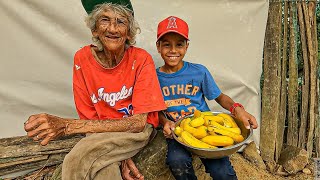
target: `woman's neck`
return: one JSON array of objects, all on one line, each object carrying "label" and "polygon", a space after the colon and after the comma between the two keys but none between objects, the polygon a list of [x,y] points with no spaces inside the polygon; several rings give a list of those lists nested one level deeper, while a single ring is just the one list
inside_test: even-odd
[{"label": "woman's neck", "polygon": [[92,52],[97,62],[105,68],[112,68],[118,65],[121,61],[124,55],[126,47],[120,49],[119,51],[107,51],[105,48],[103,51],[99,51],[98,48],[94,47],[92,48]]}]

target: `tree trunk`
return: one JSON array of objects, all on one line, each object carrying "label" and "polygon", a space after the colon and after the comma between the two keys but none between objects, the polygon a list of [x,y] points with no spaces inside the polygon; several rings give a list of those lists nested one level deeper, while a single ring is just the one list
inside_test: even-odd
[{"label": "tree trunk", "polygon": [[[310,77],[310,86],[309,113],[308,131],[307,140],[307,150],[310,156],[312,156],[313,144],[314,133],[315,119],[315,113],[316,95],[316,83],[317,77],[316,79],[317,71],[316,73],[317,68],[316,65],[317,65],[315,57],[315,53],[311,31],[311,24],[312,18],[309,14],[309,11],[306,2],[302,2],[302,4],[305,20],[306,27],[307,43],[309,54]],[[312,2],[308,2],[311,3],[312,5]]]},{"label": "tree trunk", "polygon": [[303,78],[301,91],[302,91],[301,105],[301,109],[299,135],[298,147],[300,147],[304,149],[306,149],[306,134],[308,117],[309,99],[309,85],[310,81],[309,76],[309,68],[308,57],[308,53],[305,28],[304,17],[303,15],[301,2],[297,2],[297,6],[300,31],[300,39],[302,48],[303,66]]},{"label": "tree trunk", "polygon": [[260,147],[262,158],[266,161],[274,161],[275,155],[275,145],[277,131],[277,127],[279,115],[280,96],[281,64],[280,56],[281,38],[281,20],[282,16],[281,7],[281,1],[276,1],[270,2],[269,6],[268,19],[267,23],[265,43],[264,52],[264,81],[262,93],[262,109],[261,132],[261,136]]},{"label": "tree trunk", "polygon": [[[316,97],[315,112],[316,115],[315,120],[316,121],[315,124],[316,125],[315,130],[315,157],[319,158],[320,156],[320,118],[319,114],[320,110],[319,91],[319,77],[317,74],[317,80],[316,85],[317,83],[316,93]],[[309,2],[309,7],[309,9],[313,9],[313,21],[311,30],[312,36],[313,41],[315,50],[315,56],[314,56],[316,64],[316,71],[319,72],[319,61],[318,56],[319,58],[318,50],[319,46],[318,48],[317,30],[317,26],[316,15],[314,12],[316,9],[314,2]],[[313,8],[310,7],[311,6],[313,6]]]},{"label": "tree trunk", "polygon": [[288,36],[288,20],[287,22],[288,16],[288,2],[285,1],[284,3],[283,34],[283,50],[282,55],[281,76],[281,91],[280,98],[279,117],[277,131],[276,149],[275,154],[275,158],[276,162],[279,158],[283,147],[284,134],[286,117],[287,103],[287,46],[288,40],[287,42]]},{"label": "tree trunk", "polygon": [[289,11],[290,36],[289,61],[289,75],[288,96],[288,124],[287,139],[287,143],[288,145],[297,146],[298,142],[298,119],[297,115],[298,103],[298,71],[296,55],[296,49],[294,21],[295,6],[295,2],[290,2]]}]

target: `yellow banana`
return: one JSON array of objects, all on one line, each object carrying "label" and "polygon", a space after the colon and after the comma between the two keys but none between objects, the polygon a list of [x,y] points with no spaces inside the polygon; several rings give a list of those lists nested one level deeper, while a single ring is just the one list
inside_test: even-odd
[{"label": "yellow banana", "polygon": [[197,128],[196,129],[196,130],[192,135],[198,139],[200,139],[208,135],[207,132],[207,127],[205,126],[201,126]]},{"label": "yellow banana", "polygon": [[225,130],[217,128],[214,128],[214,132],[219,134],[231,137],[236,143],[240,143],[240,142],[244,141],[244,137],[241,135],[234,133],[230,131]]},{"label": "yellow banana", "polygon": [[177,139],[181,142],[184,143],[185,143],[180,135]]},{"label": "yellow banana", "polygon": [[196,118],[201,116],[201,111],[197,110],[194,111],[194,116],[192,117]]},{"label": "yellow banana", "polygon": [[188,132],[187,131],[183,131],[181,134],[181,137],[185,143],[186,142],[189,145],[194,147],[201,148],[208,148],[212,149],[217,147],[208,144],[199,140],[193,136]]},{"label": "yellow banana", "polygon": [[192,119],[190,123],[191,126],[194,127],[198,127],[203,125],[205,121],[204,120],[202,117],[199,117]]},{"label": "yellow banana", "polygon": [[178,136],[180,136],[182,131],[184,130],[179,126],[177,126],[176,128],[175,126],[174,133]]},{"label": "yellow banana", "polygon": [[190,118],[185,118],[187,119],[183,119],[180,123],[180,126],[183,130],[185,122],[191,120]]},{"label": "yellow banana", "polygon": [[200,140],[208,144],[215,146],[226,146],[231,145],[235,142],[234,141],[231,137],[218,135],[214,136],[215,135],[211,135],[204,137]]},{"label": "yellow banana", "polygon": [[206,115],[205,117],[204,115],[205,125],[208,126],[209,126],[211,121],[214,121],[220,124],[223,124],[223,118],[219,116],[210,115]]},{"label": "yellow banana", "polygon": [[237,134],[241,134],[241,132],[240,128],[228,128],[224,126],[223,126],[218,123],[214,121],[210,121],[209,127],[210,126],[225,130],[230,131]]},{"label": "yellow banana", "polygon": [[210,111],[204,111],[206,112],[202,112],[200,113],[204,116],[210,115],[209,116],[214,114]]},{"label": "yellow banana", "polygon": [[183,124],[183,130],[188,132],[192,134],[196,131],[196,128],[195,128],[191,126],[190,126],[189,122],[190,124],[191,120],[190,118],[187,118],[185,122]]},{"label": "yellow banana", "polygon": [[224,113],[219,113],[221,114],[216,115],[222,117],[227,121],[228,121],[228,124],[232,124],[230,125],[234,128],[238,128],[238,126],[233,118],[229,115]]}]

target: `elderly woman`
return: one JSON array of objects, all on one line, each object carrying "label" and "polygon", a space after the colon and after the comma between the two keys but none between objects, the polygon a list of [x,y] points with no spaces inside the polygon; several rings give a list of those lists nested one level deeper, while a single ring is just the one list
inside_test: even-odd
[{"label": "elderly woman", "polygon": [[[133,46],[135,42],[135,36],[140,29],[134,19],[132,8],[130,1],[121,0],[121,4],[107,3],[96,5],[92,11],[86,2],[92,6],[92,2],[100,2],[102,1],[83,0],[83,4],[89,15],[85,20],[92,33],[95,45],[89,45],[82,48],[75,54],[74,59],[73,91],[76,108],[80,118],[79,120],[63,118],[47,114],[38,114],[30,116],[25,125],[28,136],[44,145],[61,136],[80,133],[84,134],[91,133],[77,143],[64,160],[62,170],[62,178],[68,180],[77,179],[121,179],[119,165],[122,160],[123,174],[129,175],[130,167],[135,167],[130,158],[146,145],[154,127],[158,126],[158,119],[157,112],[166,108],[160,89],[156,74],[154,63],[151,56],[144,50]],[[122,177],[128,179],[140,177],[135,173],[136,177]]]}]

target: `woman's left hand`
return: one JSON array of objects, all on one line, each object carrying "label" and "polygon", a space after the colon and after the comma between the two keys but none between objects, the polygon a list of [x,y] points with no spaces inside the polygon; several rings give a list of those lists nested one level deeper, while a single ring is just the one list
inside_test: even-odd
[{"label": "woman's left hand", "polygon": [[144,180],[144,176],[140,173],[138,169],[135,165],[131,158],[124,160],[121,163],[121,174],[123,179],[126,180]]},{"label": "woman's left hand", "polygon": [[253,129],[256,129],[258,126],[257,122],[255,117],[246,111],[242,108],[240,107],[236,107],[234,110],[234,114],[236,118],[242,121],[247,129],[250,129],[250,125]]}]

